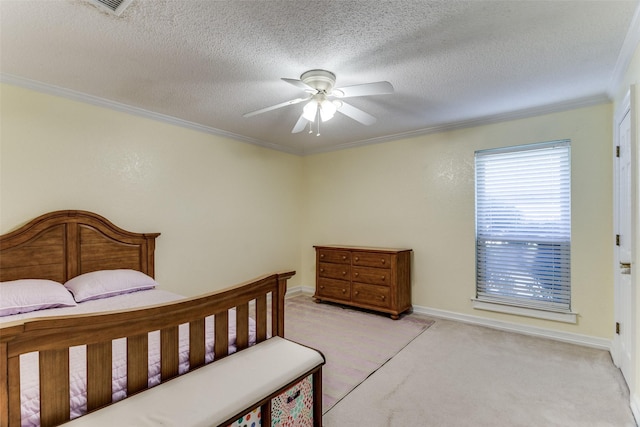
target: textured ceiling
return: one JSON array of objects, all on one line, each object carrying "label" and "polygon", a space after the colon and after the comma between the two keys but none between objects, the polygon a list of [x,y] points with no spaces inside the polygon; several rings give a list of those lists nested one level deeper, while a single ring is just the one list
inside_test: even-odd
[{"label": "textured ceiling", "polygon": [[[133,0],[120,16],[105,12],[87,0],[0,0],[0,72],[4,81],[132,109],[137,113],[161,116],[214,133],[299,154],[312,153],[468,124],[598,102],[606,99],[612,83],[635,47],[638,1],[267,1]],[[379,118],[375,124],[366,127],[341,114],[321,126],[321,136],[290,132],[303,109],[301,103],[245,119],[242,114],[304,95],[302,91],[279,78],[299,78],[302,72],[316,68],[331,70],[337,75],[337,87],[386,80],[395,86],[395,94],[350,98],[349,103]]]}]

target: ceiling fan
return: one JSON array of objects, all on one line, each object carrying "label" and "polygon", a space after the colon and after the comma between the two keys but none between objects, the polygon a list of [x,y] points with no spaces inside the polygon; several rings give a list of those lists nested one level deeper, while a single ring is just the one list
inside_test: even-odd
[{"label": "ceiling fan", "polygon": [[293,128],[292,133],[302,132],[309,123],[309,132],[311,133],[311,124],[317,122],[317,135],[319,135],[319,123],[328,121],[338,112],[364,125],[370,125],[378,121],[375,117],[356,107],[343,101],[344,98],[375,95],[390,94],[395,91],[390,82],[384,81],[334,88],[336,78],[335,74],[329,71],[320,69],[314,69],[305,72],[297,79],[282,78],[282,80],[305,91],[308,95],[243,114],[244,117],[249,117],[291,105],[302,103],[306,102],[301,115]]}]

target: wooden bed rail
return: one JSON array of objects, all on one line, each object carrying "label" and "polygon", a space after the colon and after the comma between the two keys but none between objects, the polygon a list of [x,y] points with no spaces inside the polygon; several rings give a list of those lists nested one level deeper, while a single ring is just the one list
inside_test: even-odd
[{"label": "wooden bed rail", "polygon": [[[20,383],[20,354],[39,351],[41,426],[51,426],[60,424],[70,419],[69,396],[69,347],[87,344],[87,408],[91,411],[112,403],[112,377],[111,366],[112,339],[127,338],[127,396],[145,390],[148,382],[148,332],[160,331],[160,360],[161,382],[179,375],[179,350],[178,327],[182,324],[189,324],[189,351],[190,371],[205,364],[205,317],[215,315],[214,352],[216,361],[228,355],[229,309],[236,308],[236,346],[238,351],[249,347],[249,317],[254,317],[256,322],[256,342],[262,342],[270,336],[284,336],[284,300],[287,280],[296,273],[291,271],[267,275],[245,283],[219,291],[170,303],[137,309],[82,315],[54,317],[26,320],[3,325],[0,331],[0,427],[19,426],[21,422]],[[268,324],[268,311],[271,311],[271,325]]]}]

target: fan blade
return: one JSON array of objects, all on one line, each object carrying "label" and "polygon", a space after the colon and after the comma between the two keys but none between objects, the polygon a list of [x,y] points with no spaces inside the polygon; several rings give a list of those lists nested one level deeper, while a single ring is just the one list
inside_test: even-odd
[{"label": "fan blade", "polygon": [[377,120],[375,117],[349,104],[342,102],[342,106],[337,109],[337,111],[356,121],[357,121],[365,125],[370,125],[376,122]]},{"label": "fan blade", "polygon": [[243,114],[243,117],[249,117],[273,110],[287,106],[297,104],[305,101],[310,99],[312,97],[306,97],[304,98],[299,98],[291,100],[278,104],[267,107],[254,111]]},{"label": "fan blade", "polygon": [[388,81],[379,81],[381,82],[376,82],[343,87],[334,89],[330,95],[340,98],[375,95],[390,94],[394,92],[393,86]]},{"label": "fan blade", "polygon": [[285,78],[280,78],[284,81],[290,84],[308,92],[312,93],[316,93],[318,91],[302,81],[301,80]]},{"label": "fan blade", "polygon": [[306,126],[309,122],[304,116],[304,114],[299,117],[299,118],[292,130],[291,133],[298,133],[304,130]]}]

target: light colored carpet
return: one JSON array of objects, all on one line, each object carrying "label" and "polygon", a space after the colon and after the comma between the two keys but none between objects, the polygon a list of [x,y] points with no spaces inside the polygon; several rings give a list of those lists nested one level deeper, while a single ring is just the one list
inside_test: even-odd
[{"label": "light colored carpet", "polygon": [[393,320],[384,315],[371,313],[326,303],[317,304],[309,295],[300,295],[286,300],[285,336],[289,339],[319,350],[323,353],[327,361],[323,369],[323,409],[325,413],[335,404],[396,354],[417,336],[429,327],[434,321],[421,316],[405,315],[398,320]]},{"label": "light colored carpet", "polygon": [[631,427],[636,425],[629,404],[629,394],[620,372],[613,364],[607,351],[590,348],[440,319],[433,326],[419,336],[323,416],[324,427],[360,426],[375,427],[415,426],[432,427],[464,426],[485,427]]}]

